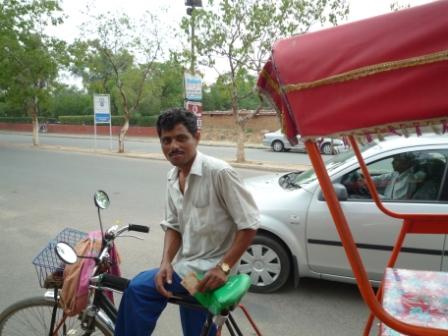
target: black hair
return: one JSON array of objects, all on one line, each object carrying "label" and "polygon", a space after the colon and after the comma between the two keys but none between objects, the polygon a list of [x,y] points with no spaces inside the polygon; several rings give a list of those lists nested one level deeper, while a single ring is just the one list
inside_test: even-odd
[{"label": "black hair", "polygon": [[197,117],[192,113],[183,108],[171,108],[161,113],[158,118],[156,123],[158,136],[160,138],[162,131],[169,131],[173,129],[176,125],[180,123],[184,125],[190,133],[194,136],[198,131],[197,126]]}]

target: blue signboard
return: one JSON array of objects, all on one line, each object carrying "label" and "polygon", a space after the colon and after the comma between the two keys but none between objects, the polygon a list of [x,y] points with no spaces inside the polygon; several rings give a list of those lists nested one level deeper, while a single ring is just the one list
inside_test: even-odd
[{"label": "blue signboard", "polygon": [[110,112],[110,96],[107,94],[95,94],[94,97],[94,107],[95,123],[110,123],[111,119]]},{"label": "blue signboard", "polygon": [[184,77],[185,81],[185,99],[189,101],[201,101],[202,99],[202,80],[200,76],[193,75],[189,73],[185,73]]},{"label": "blue signboard", "polygon": [[111,115],[107,113],[95,113],[95,122],[98,123],[109,123],[110,121]]}]

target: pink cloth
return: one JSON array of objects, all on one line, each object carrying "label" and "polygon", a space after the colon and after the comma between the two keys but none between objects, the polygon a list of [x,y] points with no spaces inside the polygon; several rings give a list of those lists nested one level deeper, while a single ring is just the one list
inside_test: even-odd
[{"label": "pink cloth", "polygon": [[[448,329],[448,273],[443,272],[421,271],[387,268],[385,273],[384,286],[383,305],[386,311],[396,318],[406,323],[423,326],[444,329]],[[403,335],[381,323],[380,335],[387,336],[394,336]]]},{"label": "pink cloth", "polygon": [[[88,293],[89,285],[89,280],[94,267],[95,267],[95,259],[84,259],[78,287],[78,296],[86,295]],[[115,244],[114,244],[110,250],[110,254],[112,265],[107,273],[117,276],[121,276],[121,272],[119,264],[120,262],[117,250]],[[90,239],[97,240],[101,240],[101,231],[98,230],[96,231],[89,232],[88,237]],[[88,256],[97,257],[99,252],[99,251],[92,250]],[[113,301],[113,294],[109,291],[104,292],[107,294],[109,298]]]}]

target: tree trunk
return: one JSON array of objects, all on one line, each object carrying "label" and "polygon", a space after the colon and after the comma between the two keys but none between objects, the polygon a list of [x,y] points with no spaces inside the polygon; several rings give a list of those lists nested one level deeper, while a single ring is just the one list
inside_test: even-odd
[{"label": "tree trunk", "polygon": [[245,131],[244,133],[245,127],[245,123],[242,123],[237,121],[236,123],[237,127],[237,145],[236,162],[241,163],[246,161],[245,158]]},{"label": "tree trunk", "polygon": [[120,153],[124,153],[125,151],[124,147],[125,139],[127,132],[129,128],[129,118],[126,114],[124,115],[125,121],[120,131],[119,137],[119,141],[118,152]]},{"label": "tree trunk", "polygon": [[32,119],[32,140],[33,146],[39,146],[39,123],[37,117],[38,116],[33,116]]},{"label": "tree trunk", "polygon": [[31,116],[32,120],[32,140],[33,146],[39,146],[39,125],[37,107],[37,103],[36,98],[34,98],[33,102],[29,103],[28,108],[28,114]]}]

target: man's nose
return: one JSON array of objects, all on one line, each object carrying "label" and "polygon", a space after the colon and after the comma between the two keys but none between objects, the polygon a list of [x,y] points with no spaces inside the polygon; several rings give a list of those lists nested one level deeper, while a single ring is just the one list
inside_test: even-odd
[{"label": "man's nose", "polygon": [[173,139],[170,144],[170,150],[178,149],[179,147],[179,142],[174,139]]}]

